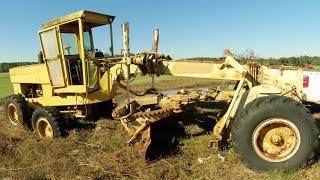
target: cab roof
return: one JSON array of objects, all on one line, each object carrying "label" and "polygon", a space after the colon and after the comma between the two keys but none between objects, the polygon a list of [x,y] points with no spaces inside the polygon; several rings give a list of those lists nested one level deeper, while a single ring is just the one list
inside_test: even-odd
[{"label": "cab roof", "polygon": [[86,10],[81,10],[76,12],[75,12],[65,16],[60,17],[56,19],[45,22],[42,26],[42,29],[44,29],[57,25],[59,25],[67,23],[81,18],[85,23],[89,23],[91,27],[95,27],[108,24],[111,24],[115,18],[115,16],[108,15],[99,13],[93,12]]}]

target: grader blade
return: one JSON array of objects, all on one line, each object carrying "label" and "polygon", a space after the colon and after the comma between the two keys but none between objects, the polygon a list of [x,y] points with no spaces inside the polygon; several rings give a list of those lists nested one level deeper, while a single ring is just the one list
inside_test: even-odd
[{"label": "grader blade", "polygon": [[148,162],[153,160],[155,158],[152,155],[154,150],[152,148],[151,130],[151,129],[149,126],[142,134],[142,138],[140,148],[140,152],[141,156],[144,160],[144,161]]},{"label": "grader blade", "polygon": [[[165,155],[169,154],[173,143],[175,142],[174,137],[171,133],[176,131],[172,129],[176,128],[175,127],[174,119],[171,119],[174,114],[176,113],[172,107],[162,108],[145,112],[140,112],[134,113],[128,116],[121,120],[126,129],[132,136],[127,142],[128,145],[132,145],[139,142],[140,146],[140,152],[141,156],[146,162],[154,160]],[[119,108],[117,112],[114,112],[114,114],[119,114],[123,113],[124,109]]]},{"label": "grader blade", "polygon": [[131,136],[127,142],[128,145],[132,145],[139,142],[141,143],[140,151],[143,158],[147,161],[151,161],[169,154],[174,150],[176,133],[177,132],[175,128],[178,127],[173,117],[175,114],[183,112],[186,109],[192,104],[196,102],[210,100],[219,100],[226,96],[230,97],[230,93],[222,93],[215,89],[209,90],[198,90],[190,92],[182,89],[175,95],[166,95],[160,94],[141,97],[137,97],[128,104],[124,104],[120,105],[114,109],[112,114],[114,118],[120,120],[125,129]]}]

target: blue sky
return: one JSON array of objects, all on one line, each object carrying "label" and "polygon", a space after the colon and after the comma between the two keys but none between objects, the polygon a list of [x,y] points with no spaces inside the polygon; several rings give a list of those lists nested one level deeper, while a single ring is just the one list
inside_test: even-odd
[{"label": "blue sky", "polygon": [[[120,24],[125,21],[130,21],[130,36],[131,52],[151,50],[152,32],[154,28],[160,28],[160,51],[171,55],[175,58],[194,57],[204,56],[213,57],[221,56],[224,49],[228,48],[237,53],[244,51],[251,47],[260,57],[274,57],[308,55],[320,55],[320,24],[319,17],[320,1],[312,0],[266,0],[262,1],[254,0],[186,0],[182,1],[164,0],[159,1],[145,0],[90,0],[64,1],[60,0],[50,1],[42,0],[14,1],[2,0],[0,8],[2,23],[0,30],[0,62],[9,61],[27,61],[36,60],[39,47],[37,33],[43,22],[82,9],[86,9],[116,16],[114,31],[115,51],[120,53],[121,45],[121,31]],[[98,38],[95,43],[103,50],[107,49],[106,38]],[[99,31],[96,36],[107,34]]]}]

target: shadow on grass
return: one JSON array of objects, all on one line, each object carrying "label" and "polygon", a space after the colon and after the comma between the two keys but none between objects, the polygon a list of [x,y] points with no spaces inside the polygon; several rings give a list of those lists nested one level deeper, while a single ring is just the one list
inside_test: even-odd
[{"label": "shadow on grass", "polygon": [[192,127],[198,127],[199,130],[195,133],[190,132],[186,132],[184,136],[186,137],[195,136],[199,136],[210,133],[212,132],[216,122],[216,118],[219,113],[226,105],[226,103],[222,102],[210,101],[206,101],[208,102],[200,102],[196,103],[187,110],[184,112],[176,116],[176,117],[183,125],[185,127],[191,126]]},{"label": "shadow on grass", "polygon": [[[163,158],[173,156],[180,152],[180,140],[186,139],[211,133],[215,124],[217,114],[227,105],[222,102],[207,101],[209,102],[200,102],[196,103],[191,106],[185,111],[181,113],[177,114],[170,118],[164,119],[156,123],[151,126],[151,144],[147,152],[148,160],[153,161]],[[77,130],[87,130],[91,131],[95,129],[96,125],[95,121],[89,122],[84,121],[80,122],[75,121],[70,124],[68,131]]]},{"label": "shadow on grass", "polygon": [[[156,160],[164,157],[173,156],[180,152],[180,141],[184,139],[188,139],[192,137],[204,135],[212,132],[215,122],[217,114],[227,105],[222,102],[215,102],[211,101],[209,102],[199,102],[194,104],[187,110],[168,119],[163,120],[159,122],[152,126],[152,147],[151,145],[152,153],[152,160]],[[192,128],[197,129],[192,131]]]},{"label": "shadow on grass", "polygon": [[183,126],[174,118],[170,119],[164,119],[156,123],[150,127],[151,135],[151,144],[148,149],[147,149],[145,154],[146,160],[151,161],[159,160],[159,159],[168,157],[173,156],[179,153],[180,149],[179,145],[180,139],[185,133]]}]

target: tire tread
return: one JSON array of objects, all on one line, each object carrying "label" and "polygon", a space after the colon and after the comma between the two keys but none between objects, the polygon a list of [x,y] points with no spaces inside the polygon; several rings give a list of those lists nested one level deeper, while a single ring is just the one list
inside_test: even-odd
[{"label": "tire tread", "polygon": [[317,127],[316,122],[313,117],[309,109],[308,109],[300,103],[288,97],[274,95],[258,98],[246,105],[245,107],[238,115],[235,119],[232,129],[232,143],[236,153],[240,160],[248,167],[252,169],[258,169],[254,165],[250,163],[243,152],[238,151],[242,144],[238,143],[241,137],[242,127],[245,126],[247,120],[246,117],[248,117],[250,113],[259,111],[259,109],[277,104],[287,107],[295,108],[300,113],[305,114],[305,123],[308,123],[308,126],[312,128],[313,136],[313,144],[312,151],[309,155],[304,161],[300,163],[299,167],[293,167],[296,168],[305,167],[311,159],[312,160],[315,156],[316,150],[319,145],[319,140],[318,138],[319,134],[319,130]]}]

